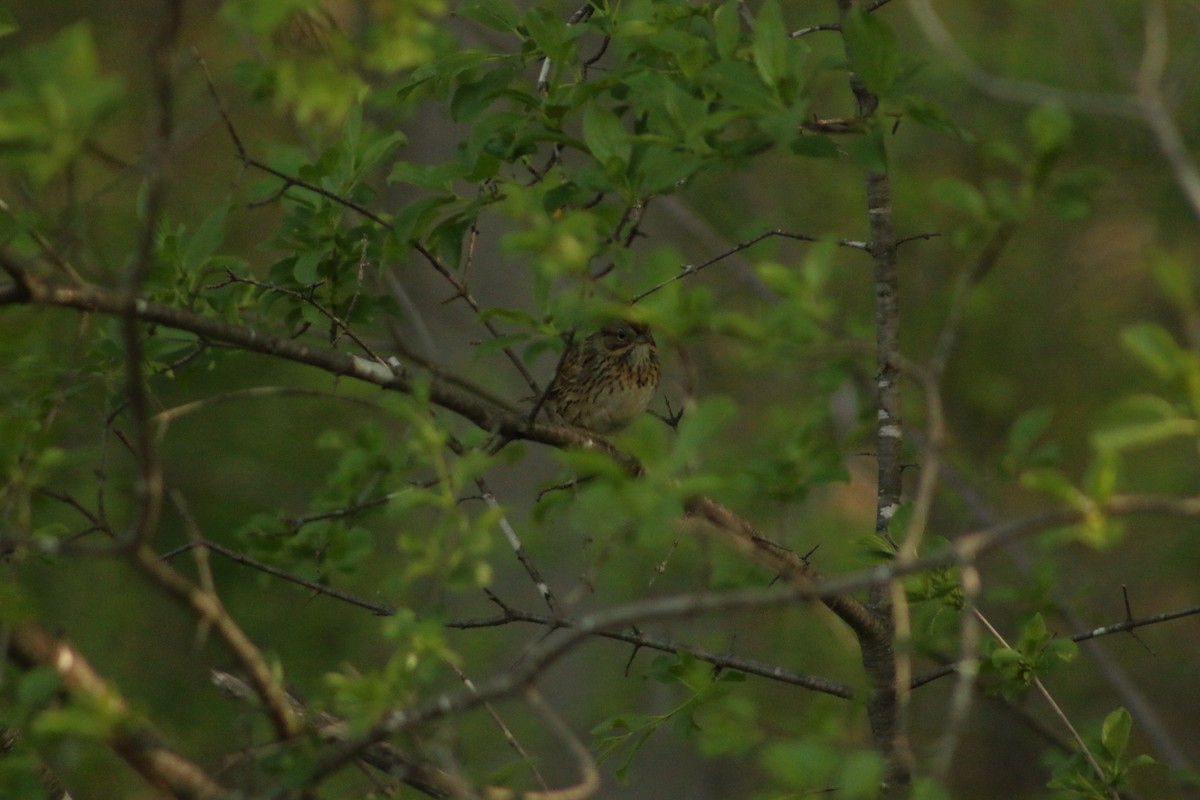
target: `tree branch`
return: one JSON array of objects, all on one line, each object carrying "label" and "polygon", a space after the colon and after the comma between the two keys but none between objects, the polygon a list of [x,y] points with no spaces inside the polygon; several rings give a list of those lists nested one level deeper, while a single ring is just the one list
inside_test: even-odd
[{"label": "tree branch", "polygon": [[201,800],[226,796],[228,790],[199,767],[170,748],[151,725],[132,711],[123,696],[95,672],[84,656],[67,641],[54,638],[33,622],[20,622],[9,631],[7,650],[15,662],[26,668],[44,667],[52,670],[59,678],[66,693],[87,707],[104,710],[106,724],[103,735],[105,742],[149,783],[158,790],[184,800]]},{"label": "tree branch", "polygon": [[[319,759],[310,776],[310,783],[316,784],[356,757],[358,752],[389,736],[441,718],[475,708],[484,701],[510,697],[535,681],[546,669],[579,644],[603,631],[626,627],[636,623],[782,605],[817,599],[825,601],[877,586],[885,587],[896,578],[957,564],[974,563],[984,554],[1015,539],[1044,529],[1086,521],[1087,512],[1066,507],[956,537],[948,549],[913,561],[880,566],[816,583],[791,586],[785,589],[753,589],[714,594],[670,596],[618,606],[578,618],[573,626],[554,637],[542,638],[525,652],[523,660],[510,669],[480,683],[473,692],[446,693],[413,706],[389,712],[365,734],[334,747]],[[1161,513],[1200,518],[1200,496],[1189,498],[1148,495],[1115,496],[1101,505],[1100,511],[1115,516],[1145,513]]]},{"label": "tree branch", "polygon": [[[852,687],[816,676],[797,672],[732,654],[720,653],[686,643],[647,635],[632,629],[624,631],[605,630],[596,632],[596,636],[630,644],[637,648],[644,648],[669,653],[685,652],[720,669],[730,669],[845,699],[855,697]],[[569,618],[559,618],[526,612],[501,604],[502,614],[490,617],[448,622],[447,627],[463,630],[502,626],[517,622],[533,623],[550,629],[575,627],[575,621]]]},{"label": "tree branch", "polygon": [[[900,317],[899,300],[899,278],[889,176],[885,170],[869,169],[864,176],[874,275],[876,350],[875,386],[877,483],[875,535],[894,545],[889,525],[901,505],[903,428],[900,387],[899,350]],[[905,797],[911,779],[912,763],[898,687],[892,612],[887,585],[878,585],[871,588],[869,607],[879,626],[886,628],[881,635],[859,636],[863,664],[873,690],[866,706],[875,746],[889,766],[884,797]],[[854,71],[856,56],[843,36],[843,47],[851,68],[849,83],[859,118],[873,119],[880,101]],[[837,0],[839,23],[843,24],[854,8],[854,0]],[[878,132],[878,121],[871,127]]]}]

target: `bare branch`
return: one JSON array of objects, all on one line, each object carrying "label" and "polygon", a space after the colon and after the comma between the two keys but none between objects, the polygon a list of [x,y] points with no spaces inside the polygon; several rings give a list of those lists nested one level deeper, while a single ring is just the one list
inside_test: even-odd
[{"label": "bare branch", "polygon": [[[839,31],[843,28],[840,22],[838,23],[827,23],[800,29],[790,33],[790,38],[800,38],[818,32]],[[865,12],[872,12],[890,2],[890,0],[874,0],[864,5]]]},{"label": "bare branch", "polygon": [[[533,760],[491,703],[484,703],[485,710],[499,729],[506,742],[522,760],[529,764],[535,778],[544,789],[548,788],[546,781],[536,767]],[[448,658],[443,661],[453,671],[468,690],[474,691],[475,685],[457,664]]]},{"label": "bare branch", "polygon": [[[677,281],[696,275],[701,271],[734,255],[743,251],[768,238],[777,237],[814,243],[828,240],[810,235],[785,231],[781,229],[773,229],[762,233],[748,240],[741,242],[701,263],[684,265],[679,273],[632,297],[629,302],[633,304]],[[868,243],[843,239],[832,240],[840,246],[855,249],[869,251],[871,247]]]},{"label": "bare branch", "polygon": [[[625,631],[596,631],[594,636],[627,643],[636,647],[671,653],[685,652],[720,669],[729,669],[845,699],[855,697],[851,687],[820,677],[798,672],[729,653],[721,653],[686,643],[647,635],[633,629]],[[465,630],[506,625],[516,622],[532,623],[548,628],[575,627],[574,619],[553,617],[520,611],[500,602],[502,614],[491,617],[450,622],[447,627]]]}]

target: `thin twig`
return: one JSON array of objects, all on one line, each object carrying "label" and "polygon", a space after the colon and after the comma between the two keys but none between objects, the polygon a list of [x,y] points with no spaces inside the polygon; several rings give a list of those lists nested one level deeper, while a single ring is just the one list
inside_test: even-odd
[{"label": "thin twig", "polygon": [[[356,277],[355,289],[348,303],[344,314],[346,321],[350,320],[361,295],[363,286],[365,273],[369,263],[367,256],[368,238],[364,233],[360,240],[360,255]],[[337,322],[345,333],[350,333],[348,323]],[[341,332],[334,337],[333,344],[337,345]],[[370,353],[369,349],[364,348],[364,351]],[[363,346],[356,338],[356,342]]]},{"label": "thin twig", "polygon": [[395,608],[375,603],[320,583],[309,580],[257,560],[222,545],[207,538],[202,538],[197,542],[190,542],[168,551],[160,556],[161,560],[167,561],[184,552],[200,547],[217,553],[232,561],[252,568],[310,590],[317,594],[325,595],[372,612],[379,616],[390,616],[395,614]]},{"label": "thin twig", "polygon": [[[538,769],[534,761],[518,740],[491,703],[483,703],[485,710],[500,730],[507,744],[527,763],[535,778],[544,789],[548,789],[548,785]],[[474,691],[475,685],[466,674],[453,660],[447,658],[442,660],[453,671],[468,690]]]},{"label": "thin twig", "polygon": [[562,615],[562,610],[555,596],[528,555],[518,535],[494,495],[482,478],[475,481],[482,494],[483,499],[489,507],[500,514],[498,522],[501,530],[517,558],[528,574],[552,614],[557,617]]},{"label": "thin twig", "polygon": [[[596,631],[595,636],[631,644],[635,648],[644,648],[669,653],[687,653],[720,669],[729,669],[845,699],[854,697],[854,690],[850,687],[821,677],[798,672],[734,654],[718,652],[683,642],[648,635],[634,629],[623,631]],[[535,624],[551,629],[576,626],[576,620],[526,612],[514,609],[493,596],[493,602],[500,606],[502,613],[496,616],[447,622],[447,627],[463,630],[504,626],[517,622]]]},{"label": "thin twig", "polygon": [[[1200,604],[1182,609],[1142,618],[1129,620],[1099,627],[1070,635],[1070,640],[1077,643],[1106,636],[1130,631],[1134,629],[1200,614]],[[955,673],[959,668],[959,663],[955,662],[937,668],[913,679],[913,689]]]},{"label": "thin twig", "polygon": [[[746,241],[741,242],[701,263],[682,265],[679,273],[632,297],[629,302],[635,303],[675,282],[694,275],[707,268],[749,248],[768,238],[777,237],[812,243],[827,241],[833,241],[840,246],[870,252],[870,245],[865,242],[842,239],[834,240],[827,240],[821,237],[785,231],[781,229],[773,229],[759,234]],[[923,237],[937,234],[922,234]]]},{"label": "thin twig", "polygon": [[260,386],[226,392],[221,394],[194,400],[162,410],[152,418],[159,431],[160,439],[167,426],[185,416],[222,403],[271,397],[297,397],[335,400],[377,411],[379,406],[366,399],[330,392],[281,386]]},{"label": "thin twig", "polygon": [[[818,32],[835,31],[840,31],[843,26],[839,23],[826,23],[795,30],[789,34],[791,38],[798,38]],[[874,0],[872,2],[865,4],[863,10],[869,13],[887,4],[891,0]]]}]

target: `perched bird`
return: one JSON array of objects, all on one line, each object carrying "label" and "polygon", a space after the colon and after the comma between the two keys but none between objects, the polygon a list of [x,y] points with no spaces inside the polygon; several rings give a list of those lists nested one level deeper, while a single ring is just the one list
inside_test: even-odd
[{"label": "perched bird", "polygon": [[615,433],[625,428],[646,409],[654,395],[660,379],[660,367],[655,341],[648,327],[640,323],[618,320],[606,325],[580,343],[572,345],[564,355],[546,395],[546,405],[555,418],[602,435]]}]

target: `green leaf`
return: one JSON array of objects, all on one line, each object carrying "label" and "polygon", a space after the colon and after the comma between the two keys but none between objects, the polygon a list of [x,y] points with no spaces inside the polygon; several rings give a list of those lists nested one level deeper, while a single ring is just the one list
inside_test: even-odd
[{"label": "green leaf", "polygon": [[945,788],[931,778],[918,778],[914,784],[911,800],[952,800],[951,796]]},{"label": "green leaf", "polygon": [[894,34],[886,23],[876,14],[868,13],[856,6],[845,17],[842,24],[842,33],[851,56],[853,69],[869,90],[878,95],[885,94],[893,84],[898,73],[900,61]]},{"label": "green leaf", "polygon": [[453,161],[431,165],[420,165],[405,161],[398,161],[394,165],[387,179],[388,183],[404,183],[425,189],[448,192],[453,190],[454,181],[462,178],[466,170],[463,165]]},{"label": "green leaf", "polygon": [[183,271],[192,271],[198,268],[214,254],[224,238],[226,221],[229,209],[229,204],[223,204],[207,216],[188,240],[182,256],[181,267]]},{"label": "green leaf", "polygon": [[305,285],[310,285],[317,282],[319,275],[319,265],[326,252],[320,250],[311,250],[300,255],[296,260],[293,270],[293,276],[296,282]]},{"label": "green leaf", "polygon": [[587,450],[572,449],[555,451],[555,456],[578,474],[585,475],[595,475],[609,480],[620,481],[627,479],[628,475],[622,467],[605,454]]},{"label": "green leaf", "polygon": [[499,320],[533,330],[539,328],[541,324],[540,318],[528,312],[518,309],[503,307],[489,307],[481,310],[476,316],[481,321]]},{"label": "green leaf", "polygon": [[17,31],[19,27],[13,14],[7,7],[0,6],[0,37],[8,35]]},{"label": "green leaf", "polygon": [[515,32],[520,24],[520,14],[514,5],[506,0],[469,0],[458,8],[457,14],[461,16],[479,23],[493,30],[504,33]]},{"label": "green leaf", "polygon": [[1161,378],[1166,379],[1175,377],[1186,367],[1188,357],[1171,334],[1159,325],[1152,323],[1139,323],[1125,328],[1121,333],[1122,344],[1135,358]]},{"label": "green leaf", "polygon": [[1128,745],[1132,724],[1132,718],[1128,711],[1123,708],[1118,708],[1106,716],[1101,729],[1101,742],[1110,756],[1116,759],[1123,755]]},{"label": "green leaf", "polygon": [[583,134],[586,145],[596,160],[609,169],[616,167],[622,168],[629,163],[631,152],[630,136],[616,114],[604,106],[593,103],[588,105],[584,112],[583,125]]},{"label": "green leaf", "polygon": [[1078,505],[1081,495],[1079,491],[1063,472],[1057,469],[1045,467],[1026,470],[1020,475],[1020,484],[1026,488],[1043,493],[1053,498],[1069,503],[1074,506]]},{"label": "green leaf", "polygon": [[1182,415],[1170,402],[1159,396],[1143,394],[1124,398],[1107,409],[1092,436],[1092,443],[1099,450],[1118,451],[1157,444],[1168,439],[1183,436],[1195,436],[1200,434],[1200,422]]},{"label": "green leaf", "polygon": [[761,765],[774,777],[788,787],[803,790],[819,788],[829,781],[840,760],[838,751],[833,744],[817,740],[800,741],[777,741],[766,745],[760,757]]},{"label": "green leaf", "polygon": [[642,195],[669,194],[699,170],[705,161],[694,153],[680,151],[670,147],[653,144],[640,149],[635,160],[634,184]]},{"label": "green leaf", "polygon": [[1039,613],[1035,613],[1022,627],[1019,648],[1024,653],[1030,652],[1049,637],[1049,632],[1043,616]]},{"label": "green leaf", "polygon": [[874,798],[879,796],[886,771],[886,763],[881,755],[872,751],[857,751],[848,755],[842,764],[836,782],[839,788],[839,796],[848,800]]},{"label": "green leaf", "polygon": [[960,211],[973,220],[982,222],[989,219],[990,215],[987,201],[981,191],[973,185],[957,178],[945,178],[935,182],[933,186],[933,194],[937,201]]},{"label": "green leaf", "polygon": [[360,175],[375,167],[394,147],[407,145],[408,139],[404,133],[397,131],[379,138],[363,150],[357,159],[357,170]]},{"label": "green leaf", "polygon": [[1075,642],[1067,638],[1053,638],[1045,644],[1043,660],[1041,666],[1045,667],[1051,665],[1056,661],[1071,662],[1077,657],[1079,649]]},{"label": "green leaf", "polygon": [[957,125],[943,106],[927,98],[918,96],[907,96],[903,102],[903,109],[906,117],[927,128],[934,131],[951,135],[963,142],[969,142],[974,139],[970,134]]},{"label": "green leaf", "polygon": [[739,4],[736,0],[729,0],[716,8],[713,17],[713,24],[715,41],[718,54],[721,59],[729,59],[734,56],[741,36],[741,28]]},{"label": "green leaf", "polygon": [[1099,503],[1106,501],[1112,496],[1116,489],[1120,467],[1120,458],[1115,450],[1107,449],[1100,449],[1088,467],[1084,482],[1085,489],[1089,496]]},{"label": "green leaf", "polygon": [[450,108],[452,119],[457,122],[468,122],[474,119],[485,110],[509,87],[517,73],[516,67],[508,62],[486,73],[477,81],[465,82],[456,89],[451,99]]},{"label": "green leaf", "polygon": [[38,667],[30,670],[19,678],[16,682],[16,698],[22,707],[32,710],[48,705],[54,700],[62,686],[62,682],[57,672],[52,667]]},{"label": "green leaf", "polygon": [[524,25],[540,52],[552,60],[561,64],[566,63],[570,56],[569,32],[565,21],[556,13],[547,8],[535,7],[524,17]]},{"label": "green leaf", "polygon": [[1178,308],[1187,312],[1193,312],[1197,303],[1192,263],[1187,259],[1177,255],[1160,252],[1154,252],[1148,258],[1151,273],[1164,297]]},{"label": "green leaf", "polygon": [[752,52],[754,63],[763,81],[769,86],[776,87],[789,72],[788,55],[790,41],[777,0],[766,0],[761,7],[755,20],[754,37]]},{"label": "green leaf", "polygon": [[1014,423],[1009,431],[1005,461],[1010,470],[1028,463],[1030,455],[1053,419],[1053,409],[1046,407],[1027,410]]},{"label": "green leaf", "polygon": [[1057,174],[1046,194],[1045,201],[1047,209],[1060,219],[1071,220],[1079,220],[1090,216],[1094,207],[1094,196],[1096,191],[1105,181],[1106,175],[1102,170],[1091,168],[1083,168],[1061,174]]},{"label": "green leaf", "polygon": [[1070,140],[1073,126],[1071,118],[1062,105],[1055,103],[1046,103],[1032,110],[1026,118],[1026,129],[1032,140],[1035,152],[1040,158],[1055,157],[1065,149]]},{"label": "green leaf", "polygon": [[777,106],[774,96],[753,67],[742,61],[720,61],[709,65],[701,74],[701,78],[710,86],[709,92],[734,108],[752,114],[760,114]]},{"label": "green leaf", "polygon": [[38,183],[49,180],[79,155],[85,143],[97,135],[100,124],[112,114],[124,94],[120,79],[101,75],[100,59],[89,27],[86,23],[79,23],[63,30],[50,42],[31,46],[9,55],[0,62],[0,133],[0,152]]},{"label": "green leaf", "polygon": [[407,246],[410,241],[423,237],[428,227],[436,217],[438,212],[442,207],[454,202],[455,198],[447,196],[426,197],[406,205],[397,213],[392,225],[392,231],[397,240]]},{"label": "green leaf", "polygon": [[1011,648],[1003,647],[999,647],[992,652],[990,656],[991,663],[997,667],[1001,668],[1011,665],[1018,665],[1024,662],[1025,656],[1021,653]]}]

